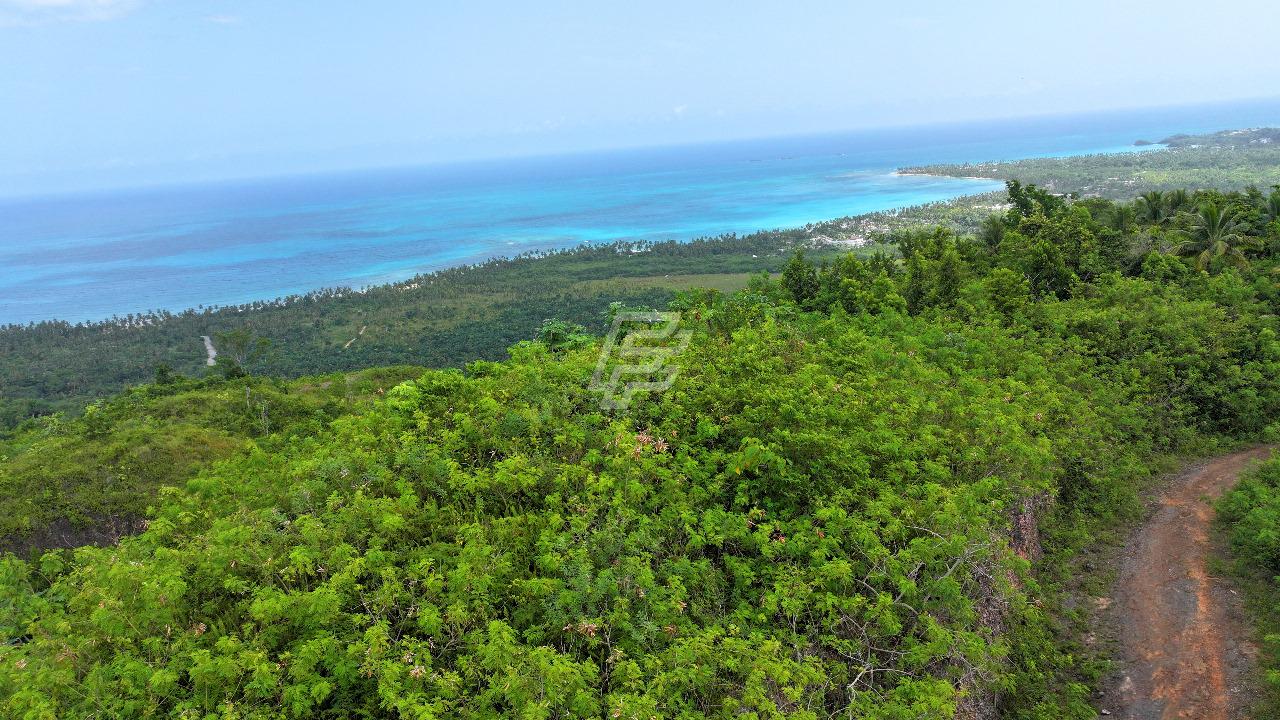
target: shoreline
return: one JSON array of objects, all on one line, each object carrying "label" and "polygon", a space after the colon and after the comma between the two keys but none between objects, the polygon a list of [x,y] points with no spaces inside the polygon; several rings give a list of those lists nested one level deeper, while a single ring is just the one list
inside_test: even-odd
[{"label": "shoreline", "polygon": [[921,172],[912,171],[907,169],[894,170],[892,174],[898,176],[929,177],[947,178],[977,181],[997,181],[1002,180],[999,178],[976,176],[968,176],[948,175],[919,171]]},{"label": "shoreline", "polygon": [[[935,206],[976,207],[979,198],[1003,191],[994,189],[988,191],[964,192],[944,199],[918,203],[892,204],[878,210],[823,219],[799,225],[761,229],[742,235],[728,233],[723,235],[682,237],[677,240],[640,240],[586,241],[568,246],[529,250],[513,254],[496,254],[462,262],[425,263],[420,270],[398,277],[395,272],[361,286],[342,284],[322,285],[308,291],[273,295],[265,293],[237,302],[188,305],[179,309],[151,309],[134,311],[124,316],[69,319],[65,316],[0,322],[0,332],[63,324],[111,329],[158,322],[168,317],[195,314],[208,316],[227,312],[246,313],[263,309],[284,307],[297,302],[389,291],[409,292],[449,272],[472,272],[552,256],[615,247],[634,253],[671,242],[683,244],[710,241],[730,243],[743,238],[811,232],[820,245],[857,247],[873,241],[875,236],[893,228],[886,220],[910,217]],[[1138,157],[1153,157],[1167,153],[1195,151],[1158,144],[1143,146],[1128,146],[1122,149],[1026,157],[1007,161],[901,166],[885,174],[894,177],[930,177],[969,182],[996,183],[1008,180],[1016,169],[1033,165],[1058,165],[1062,167]],[[1137,180],[1131,178],[1124,187],[1104,187],[1113,198],[1132,193]],[[1234,138],[1256,130],[1221,131],[1215,134]],[[1024,178],[1024,182],[1053,187],[1054,181]],[[1098,188],[1082,185],[1078,189],[1083,195],[1098,194]],[[984,176],[963,171],[970,169],[988,172]],[[999,203],[988,203],[986,209],[990,211]],[[1096,181],[1113,183],[1117,178]],[[952,168],[956,172],[937,172]]]},{"label": "shoreline", "polygon": [[[916,213],[939,207],[971,205],[973,201],[1003,191],[991,191],[961,194],[942,200],[894,206],[869,212],[824,219],[800,225],[762,229],[744,235],[730,234],[674,240],[617,240],[606,242],[586,242],[562,248],[535,249],[512,255],[498,255],[474,262],[442,265],[401,279],[358,286],[326,286],[303,292],[251,300],[239,303],[184,308],[180,310],[158,309],[135,311],[117,319],[71,320],[57,317],[20,323],[0,323],[0,333],[20,331],[51,325],[81,326],[106,330],[130,328],[162,322],[169,318],[190,315],[211,316],[229,312],[250,313],[260,310],[282,308],[299,302],[391,291],[407,292],[418,289],[444,273],[481,271],[494,267],[541,260],[553,256],[571,255],[602,248],[620,248],[632,253],[642,253],[654,246],[700,242],[722,243],[726,246],[751,238],[799,233],[837,226],[846,229],[893,217],[899,223]],[[828,238],[825,244],[857,247],[875,242],[871,236],[854,237]],[[872,226],[871,234],[892,229]],[[972,178],[984,182],[992,182],[992,178]],[[811,238],[820,241],[821,233]]]}]

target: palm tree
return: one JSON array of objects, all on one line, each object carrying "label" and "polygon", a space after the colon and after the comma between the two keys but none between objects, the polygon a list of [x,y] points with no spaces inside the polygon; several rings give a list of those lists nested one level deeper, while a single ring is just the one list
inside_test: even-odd
[{"label": "palm tree", "polygon": [[986,217],[982,222],[979,229],[979,236],[988,249],[994,252],[998,249],[1000,244],[1003,239],[1006,229],[1004,218],[1001,215],[993,214]]},{"label": "palm tree", "polygon": [[1191,195],[1187,190],[1179,188],[1165,193],[1164,198],[1167,211],[1170,215],[1175,214],[1187,207],[1191,205]]},{"label": "palm tree", "polygon": [[1191,226],[1185,234],[1185,240],[1174,248],[1174,253],[1181,256],[1195,256],[1197,269],[1206,271],[1215,258],[1221,258],[1238,267],[1246,266],[1248,262],[1243,251],[1253,248],[1253,240],[1240,232],[1245,226],[1239,223],[1233,215],[1224,211],[1212,202],[1206,202],[1191,217]]},{"label": "palm tree", "polygon": [[1269,222],[1273,222],[1280,219],[1280,188],[1270,194],[1265,203],[1264,210]]},{"label": "palm tree", "polygon": [[1133,206],[1126,204],[1115,204],[1108,218],[1110,226],[1114,229],[1126,234],[1137,221],[1137,216]]},{"label": "palm tree", "polygon": [[1163,193],[1159,191],[1151,191],[1139,197],[1135,202],[1135,209],[1140,219],[1145,223],[1153,225],[1162,225],[1168,218],[1166,211],[1166,203]]}]

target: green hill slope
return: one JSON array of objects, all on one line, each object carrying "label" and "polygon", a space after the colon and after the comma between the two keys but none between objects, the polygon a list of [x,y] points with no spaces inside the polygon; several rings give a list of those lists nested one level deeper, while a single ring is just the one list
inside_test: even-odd
[{"label": "green hill slope", "polygon": [[70,421],[56,416],[32,423],[0,445],[0,547],[24,555],[33,550],[106,542],[143,528],[147,508],[155,502],[159,487],[183,484],[202,467],[252,448],[275,448],[323,430],[334,418],[364,409],[386,389],[421,372],[419,368],[395,367],[287,381],[249,378],[193,380],[171,376],[166,383],[138,387],[90,407],[85,415]]}]

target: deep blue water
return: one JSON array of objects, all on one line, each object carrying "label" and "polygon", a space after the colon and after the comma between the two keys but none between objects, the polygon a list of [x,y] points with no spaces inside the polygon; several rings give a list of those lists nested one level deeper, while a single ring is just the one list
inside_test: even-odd
[{"label": "deep blue water", "polygon": [[232,304],[335,286],[357,287],[407,278],[419,272],[531,250],[624,239],[679,239],[793,226],[841,216],[924,203],[999,188],[994,182],[893,175],[893,169],[907,165],[1130,150],[1135,139],[1258,125],[1280,125],[1280,101],[914,128],[341,174],[0,202],[0,324],[50,319],[91,320],[149,310]]}]

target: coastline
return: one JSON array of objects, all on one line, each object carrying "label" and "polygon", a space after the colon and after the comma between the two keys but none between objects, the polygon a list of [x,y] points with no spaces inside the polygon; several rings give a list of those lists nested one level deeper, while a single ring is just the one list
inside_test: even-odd
[{"label": "coastline", "polygon": [[964,212],[991,210],[990,200],[1002,190],[958,195],[944,200],[897,206],[870,212],[832,218],[796,226],[759,230],[744,236],[732,234],[683,240],[651,241],[620,240],[601,243],[586,243],[569,247],[527,251],[511,255],[500,255],[475,262],[450,265],[424,271],[406,278],[356,287],[334,286],[226,305],[212,304],[175,310],[148,310],[114,318],[91,320],[71,320],[55,318],[27,323],[0,324],[0,333],[20,332],[32,327],[68,325],[74,327],[98,328],[106,331],[150,326],[174,318],[194,315],[208,317],[229,313],[243,315],[269,309],[283,309],[299,303],[333,300],[385,292],[410,293],[431,285],[442,276],[476,273],[555,258],[611,250],[628,254],[646,253],[657,247],[712,242],[729,254],[753,246],[759,239],[775,237],[815,247],[824,245],[855,248],[874,243],[881,236],[903,226],[934,222],[943,214],[960,215],[955,219],[961,226],[976,225],[978,218],[964,219]]},{"label": "coastline", "polygon": [[978,176],[948,175],[942,175],[930,172],[916,171],[908,169],[898,169],[893,171],[892,175],[905,176],[946,177],[952,177],[959,179],[977,181],[989,181],[997,178]]},{"label": "coastline", "polygon": [[[0,288],[12,300],[0,315],[0,322],[25,324],[55,317],[78,323],[123,314],[250,305],[337,288],[352,289],[410,280],[432,272],[552,248],[640,239],[682,241],[782,228],[891,211],[998,189],[995,178],[986,172],[922,173],[914,169],[926,163],[989,162],[991,158],[1063,157],[1132,151],[1134,137],[1160,137],[1217,121],[1212,113],[1186,109],[1076,118],[1065,136],[1059,120],[1033,119],[857,132],[458,165],[410,168],[155,189],[45,200],[11,208],[0,219],[0,262],[12,269]],[[1243,125],[1264,110],[1238,110]]]},{"label": "coastline", "polygon": [[[1083,182],[1072,188],[1083,195],[1128,197],[1142,189],[1132,173],[1095,171],[1097,166],[1149,161],[1177,153],[1197,153],[1199,146],[1172,148],[1153,145],[1103,152],[1088,150],[1049,156],[1033,156],[1011,161],[983,161],[957,164],[905,165],[878,173],[843,171],[816,175],[840,178],[840,182],[870,183],[876,192],[875,178],[936,178],[940,180],[990,184],[992,191],[950,193],[941,198],[916,203],[909,187],[868,199],[858,194],[857,184],[848,196],[838,196],[854,204],[889,200],[889,204],[871,211],[822,216],[828,219],[800,224],[779,224],[774,229],[746,232],[746,236],[803,232],[828,236],[814,241],[827,246],[857,247],[872,241],[907,218],[919,223],[935,222],[929,208],[937,206],[992,210],[999,203],[986,201],[983,196],[996,191],[995,184],[1014,177],[1063,192],[1070,185],[1051,175],[1059,168],[1075,168],[1078,173],[1109,178],[1110,185],[1095,187]],[[361,283],[342,281],[294,282],[293,287],[312,289],[278,292],[251,290],[237,293],[242,299],[228,301],[181,301],[155,309],[134,309],[122,318],[92,311],[75,314],[53,313],[53,317],[32,312],[20,313],[0,321],[7,330],[34,324],[86,324],[92,326],[115,327],[158,322],[175,315],[255,312],[262,309],[284,307],[299,301],[366,294],[384,289],[408,292],[444,273],[485,271],[495,267],[593,247],[619,247],[636,253],[651,245],[672,241],[686,243],[713,240],[731,243],[742,235],[731,230],[724,233],[669,233],[661,240],[604,239],[582,239],[572,243],[540,244],[522,251],[514,240],[476,244],[470,258],[455,250],[435,261],[398,261],[405,269],[365,273],[374,280]],[[348,244],[362,255],[385,251],[378,243],[362,244],[358,232]],[[1263,131],[1257,130],[1222,132],[1218,135],[1231,138],[1250,137]],[[1263,136],[1254,151],[1280,150]],[[924,185],[931,193],[946,192],[945,186]],[[1178,180],[1182,186],[1205,184]],[[120,298],[118,294],[106,292],[101,297]],[[473,247],[461,241],[451,247]],[[1182,142],[1198,136],[1179,135]],[[960,228],[974,224],[961,220]],[[62,303],[74,302],[70,294]]]},{"label": "coastline", "polygon": [[[592,243],[554,250],[536,250],[440,269],[384,284],[324,289],[241,304],[128,316],[87,323],[48,322],[0,328],[0,347],[5,348],[4,402],[44,402],[41,412],[78,411],[86,402],[130,384],[149,381],[160,364],[196,378],[207,372],[208,355],[200,337],[243,328],[271,341],[280,352],[264,362],[258,372],[285,377],[379,365],[404,364],[453,368],[477,359],[500,360],[512,345],[533,336],[548,318],[603,331],[602,311],[615,302],[630,307],[663,307],[681,292],[702,288],[729,293],[747,286],[754,275],[780,272],[795,247],[809,248],[815,259],[874,250],[874,242],[901,227],[945,225],[969,233],[992,213],[1005,209],[1002,189],[984,193],[967,193],[940,201],[847,215],[779,230],[675,240]],[[1153,161],[1172,156],[1161,153],[1128,153],[983,164],[999,174],[1016,167],[1020,179],[1050,188],[1096,194],[1106,192],[1129,199],[1148,188],[1140,173]],[[1245,183],[1267,185],[1259,179],[1280,175],[1280,146],[1267,143],[1226,157],[1217,151],[1179,150],[1181,163],[1210,162],[1216,174],[1196,170],[1161,173],[1163,180],[1192,188]],[[110,378],[96,384],[49,394],[51,365],[75,376]],[[1122,178],[1110,187],[1096,188],[1098,178]],[[1038,182],[1022,173],[1029,168],[1051,182]],[[1120,168],[1137,156],[1144,162]]]}]

